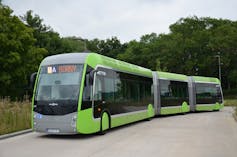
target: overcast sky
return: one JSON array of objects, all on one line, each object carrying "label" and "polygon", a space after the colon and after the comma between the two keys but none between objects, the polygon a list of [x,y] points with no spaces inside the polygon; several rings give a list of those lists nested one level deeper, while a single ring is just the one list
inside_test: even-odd
[{"label": "overcast sky", "polygon": [[169,25],[174,23],[182,17],[194,16],[203,17],[223,18],[237,21],[237,0],[83,0],[85,1],[79,0],[3,0],[3,4],[10,6],[14,11],[14,15],[21,15],[25,14],[27,10],[33,10],[34,13],[39,15],[43,19],[45,24],[50,26],[62,36],[78,36],[84,38],[91,39],[95,38],[104,39],[114,36],[118,37],[123,43],[134,39],[139,39],[142,35],[154,32],[158,34],[163,33],[169,33]]}]

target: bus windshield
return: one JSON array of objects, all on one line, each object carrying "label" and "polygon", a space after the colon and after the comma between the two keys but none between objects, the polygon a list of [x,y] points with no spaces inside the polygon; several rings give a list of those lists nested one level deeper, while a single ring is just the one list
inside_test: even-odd
[{"label": "bus windshield", "polygon": [[40,74],[38,80],[38,84],[35,99],[37,101],[44,101],[65,100],[77,100],[79,95],[80,84],[82,75],[83,65],[51,65],[49,66],[42,66],[40,72]]}]

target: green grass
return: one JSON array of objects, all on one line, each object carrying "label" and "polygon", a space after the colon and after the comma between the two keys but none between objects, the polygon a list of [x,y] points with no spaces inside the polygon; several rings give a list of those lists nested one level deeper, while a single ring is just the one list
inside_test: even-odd
[{"label": "green grass", "polygon": [[227,106],[236,106],[237,108],[237,99],[224,99],[224,105]]},{"label": "green grass", "polygon": [[8,98],[4,98],[6,99],[0,99],[0,135],[22,130],[31,128],[31,102],[27,101],[28,100],[22,101],[17,101],[13,102]]}]

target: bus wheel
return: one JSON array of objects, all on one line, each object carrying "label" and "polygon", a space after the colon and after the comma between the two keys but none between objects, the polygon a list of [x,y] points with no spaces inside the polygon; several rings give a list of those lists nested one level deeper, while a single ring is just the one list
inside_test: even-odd
[{"label": "bus wheel", "polygon": [[101,134],[99,135],[104,135],[109,128],[109,116],[107,112],[103,112],[102,116],[101,117],[101,127],[99,128],[101,128],[99,133]]}]

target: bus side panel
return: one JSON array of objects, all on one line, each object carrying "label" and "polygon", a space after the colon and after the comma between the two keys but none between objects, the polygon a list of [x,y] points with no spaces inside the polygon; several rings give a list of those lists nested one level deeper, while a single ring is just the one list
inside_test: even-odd
[{"label": "bus side panel", "polygon": [[165,78],[161,79],[160,77],[159,81],[160,87],[160,100],[161,106],[160,113],[161,115],[165,115],[172,114],[189,112],[190,110],[190,108],[188,104],[189,98],[188,87],[188,83],[189,82],[176,80],[164,79]]},{"label": "bus side panel", "polygon": [[[94,119],[92,113],[92,109],[89,109],[81,111],[78,113],[77,128],[78,133],[86,134],[95,133],[99,131],[100,129],[100,118],[96,119]],[[111,119],[111,127],[115,127],[130,123],[141,120],[149,118],[154,117],[155,113],[153,106],[150,103],[148,106],[148,110],[146,111],[140,112],[138,111],[137,113],[125,114],[121,116],[112,116]]]},{"label": "bus side panel", "polygon": [[197,111],[208,111],[219,110],[223,108],[223,99],[222,90],[220,84],[213,83],[209,82],[196,82],[195,85],[196,92],[195,90],[196,98],[196,104],[197,102],[195,109]]},{"label": "bus side panel", "polygon": [[166,108],[162,107],[161,110],[160,114],[162,115],[166,115],[171,114],[180,113],[181,111],[181,107],[164,107]]},{"label": "bus side panel", "polygon": [[153,105],[149,104],[148,106],[148,110],[146,111],[138,111],[137,113],[125,114],[121,116],[112,116],[111,119],[111,127],[115,127],[130,123],[141,120],[149,118],[154,117],[155,113],[155,111]]},{"label": "bus side panel", "polygon": [[218,103],[214,104],[206,105],[196,105],[196,111],[208,111],[219,110],[223,108],[223,102],[222,104]]},{"label": "bus side panel", "polygon": [[183,102],[182,106],[170,107],[162,107],[161,109],[161,113],[159,114],[163,115],[174,114],[179,113],[183,113],[191,111],[190,110],[190,106],[186,103],[188,102]]},{"label": "bus side panel", "polygon": [[102,112],[107,111],[111,116],[111,127],[114,127],[148,118],[153,117],[154,115],[154,107],[150,104],[153,102],[152,83],[152,78],[142,76],[114,70],[115,69],[110,69],[106,67],[97,67],[97,71],[104,72],[104,75],[96,74],[95,73],[94,91],[94,105],[93,103],[94,110],[94,114],[93,112],[95,118],[100,118]]},{"label": "bus side panel", "polygon": [[211,105],[196,105],[196,111],[210,111],[214,110],[214,108],[215,104]]},{"label": "bus side panel", "polygon": [[130,123],[144,119],[148,118],[147,117],[147,112],[142,112],[140,113],[134,114],[122,116],[116,117],[112,117],[111,120],[111,127],[115,127]]}]

